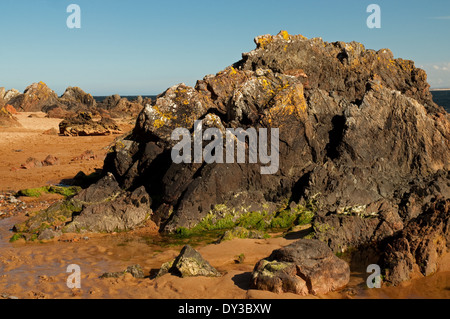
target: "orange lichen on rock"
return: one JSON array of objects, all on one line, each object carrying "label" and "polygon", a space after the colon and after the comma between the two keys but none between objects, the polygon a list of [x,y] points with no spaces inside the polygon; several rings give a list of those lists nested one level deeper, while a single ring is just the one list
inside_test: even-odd
[{"label": "orange lichen on rock", "polygon": [[273,36],[271,35],[262,35],[264,36],[259,36],[254,39],[255,43],[257,46],[257,48],[260,48],[265,49],[273,40]]},{"label": "orange lichen on rock", "polygon": [[282,89],[279,93],[274,96],[273,101],[273,106],[266,110],[265,115],[263,119],[263,123],[269,126],[276,127],[282,127],[286,122],[286,117],[294,117],[298,119],[306,118],[306,113],[307,105],[306,101],[304,97],[303,86],[300,84],[296,84],[292,86],[287,86]]},{"label": "orange lichen on rock", "polygon": [[[292,39],[293,37],[296,38],[307,39],[301,35],[293,36],[290,35],[287,31],[283,30],[282,30],[275,36],[269,35],[269,34],[256,37],[254,40],[258,48],[264,49],[272,42],[281,40],[284,41],[288,41]],[[285,51],[287,50],[287,46],[285,46]]]},{"label": "orange lichen on rock", "polygon": [[11,105],[7,104],[4,108],[5,108],[5,110],[12,114],[13,115],[14,115],[18,114],[17,110]]}]

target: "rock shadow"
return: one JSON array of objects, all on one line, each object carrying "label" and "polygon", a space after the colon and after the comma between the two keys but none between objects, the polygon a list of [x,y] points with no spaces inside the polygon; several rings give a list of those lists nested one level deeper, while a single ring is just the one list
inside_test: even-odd
[{"label": "rock shadow", "polygon": [[247,290],[251,289],[251,283],[252,273],[250,272],[244,272],[244,273],[236,275],[233,278],[232,276],[232,280],[236,286],[240,288],[240,289]]}]

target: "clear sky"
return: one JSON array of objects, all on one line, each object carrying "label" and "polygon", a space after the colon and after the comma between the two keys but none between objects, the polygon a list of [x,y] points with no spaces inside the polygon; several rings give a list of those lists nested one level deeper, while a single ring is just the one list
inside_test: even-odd
[{"label": "clear sky", "polygon": [[[108,95],[117,93],[122,95],[157,94],[169,87],[182,82],[191,85],[208,74],[214,74],[240,59],[242,52],[248,52],[255,48],[253,37],[263,34],[276,34],[281,30],[286,30],[291,34],[301,34],[309,38],[321,37],[326,41],[357,41],[372,49],[390,48],[396,57],[415,60],[417,66],[426,69],[431,87],[450,87],[450,0],[409,1],[403,0],[327,0],[309,1],[299,0],[271,1],[267,0],[174,0],[170,1],[126,0],[0,0],[0,12],[1,46],[0,53],[0,85],[8,89],[15,88],[22,92],[32,82],[43,81],[61,95],[67,86],[77,86],[94,95]],[[365,10],[371,2],[381,6],[381,29],[369,29],[365,23],[369,15]],[[69,15],[66,11],[67,6],[73,3],[81,7],[81,29],[69,29],[65,23]]]}]

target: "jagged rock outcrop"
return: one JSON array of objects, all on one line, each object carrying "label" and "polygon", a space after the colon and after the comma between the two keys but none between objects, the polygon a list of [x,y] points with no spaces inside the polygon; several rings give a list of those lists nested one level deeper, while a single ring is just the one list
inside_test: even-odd
[{"label": "jagged rock outcrop", "polygon": [[[256,37],[257,49],[243,56],[241,61],[214,76],[207,76],[193,88],[181,84],[166,91],[151,105],[147,105],[139,117],[134,131],[114,148],[105,161],[105,170],[114,173],[123,187],[136,187],[142,185],[154,196],[161,199],[154,215],[165,231],[172,231],[181,226],[191,228],[217,203],[239,208],[249,206],[258,211],[258,204],[276,203],[286,197],[296,201],[320,194],[320,217],[358,208],[365,210],[370,206],[373,220],[359,221],[360,216],[347,216],[358,225],[362,223],[369,229],[386,229],[373,238],[382,238],[391,235],[403,227],[396,210],[399,203],[399,192],[406,191],[405,186],[419,176],[430,176],[441,170],[445,172],[449,169],[450,125],[448,114],[432,102],[424,72],[414,67],[414,62],[393,58],[389,50],[372,51],[356,43],[327,43],[319,39],[307,39],[301,36],[291,36],[283,32],[276,36]],[[280,128],[280,167],[276,174],[268,176],[260,175],[261,163],[249,164],[173,164],[170,159],[170,149],[176,142],[171,139],[172,131],[180,126],[193,131],[194,120],[215,118],[211,126],[219,128]],[[352,243],[356,244],[361,241],[358,236]]]},{"label": "jagged rock outcrop", "polygon": [[141,97],[142,98],[135,101],[130,101],[126,98],[123,98],[116,94],[108,97],[103,101],[98,103],[97,108],[100,110],[105,110],[109,113],[111,117],[115,118],[116,117],[131,117],[129,116],[135,117],[141,112],[145,103],[152,102],[147,99],[145,100]]},{"label": "jagged rock outcrop", "polygon": [[68,87],[65,91],[63,95],[59,98],[59,102],[65,105],[66,109],[69,110],[81,111],[82,110],[92,110],[97,104],[95,100],[92,95],[85,92],[78,87]]},{"label": "jagged rock outcrop", "polygon": [[98,103],[91,94],[84,92],[80,87],[68,87],[62,96],[58,97],[55,92],[48,87],[43,81],[28,86],[23,93],[13,89],[5,92],[5,88],[0,88],[0,107],[9,104],[15,107],[18,111],[25,112],[46,112],[50,118],[70,118],[81,112],[88,112],[105,117],[113,117],[117,118],[122,117],[126,118],[131,117],[136,117],[141,111],[145,105],[151,103],[151,99],[139,97],[135,101],[130,101],[126,98],[122,98],[118,95],[113,95]]},{"label": "jagged rock outcrop", "polygon": [[254,289],[267,290],[276,293],[293,293],[305,296],[310,294],[315,295],[322,295],[337,290],[346,286],[350,279],[350,268],[348,264],[334,255],[330,248],[323,242],[315,240],[302,239],[288,246],[273,251],[269,257],[258,262],[253,271],[251,283]]},{"label": "jagged rock outcrop", "polygon": [[18,115],[19,113],[17,111],[12,105],[6,104],[4,107],[6,111],[7,111],[13,115]]},{"label": "jagged rock outcrop", "polygon": [[5,92],[5,90],[2,86],[2,88],[0,88],[0,106],[4,106],[4,105],[8,104],[9,101],[20,94],[20,93],[18,90],[14,89],[9,90]]},{"label": "jagged rock outcrop", "polygon": [[45,83],[41,81],[42,82],[34,83],[26,88],[23,94],[20,94],[10,99],[8,103],[15,107],[18,111],[29,112],[35,112],[46,111],[48,107],[54,105],[58,103],[58,97],[56,93],[48,87]]}]

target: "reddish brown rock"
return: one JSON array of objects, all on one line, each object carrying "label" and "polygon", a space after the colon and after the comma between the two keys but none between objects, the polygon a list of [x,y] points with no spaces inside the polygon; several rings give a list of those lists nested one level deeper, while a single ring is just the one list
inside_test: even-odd
[{"label": "reddish brown rock", "polygon": [[316,240],[312,240],[302,239],[286,247],[273,251],[269,257],[258,262],[255,267],[252,276],[252,285],[255,289],[266,290],[277,293],[293,293],[301,295],[323,295],[342,288],[346,286],[350,279],[350,268],[348,264],[334,255],[330,248],[323,242]]},{"label": "reddish brown rock", "polygon": [[[126,98],[123,98],[116,94],[108,97],[101,102],[97,104],[97,108],[99,112],[107,111],[110,116],[114,118],[129,117],[135,117],[142,111],[144,104],[144,100],[130,101]],[[145,101],[148,102],[148,100]]]},{"label": "reddish brown rock", "polygon": [[5,104],[5,110],[12,114],[13,115],[17,115],[18,113],[16,109],[11,105],[7,104],[6,106]]},{"label": "reddish brown rock", "polygon": [[66,118],[70,118],[69,111],[64,110],[62,107],[55,107],[47,112],[47,117],[50,118],[58,118],[62,119]]},{"label": "reddish brown rock", "polygon": [[58,158],[54,156],[50,155],[48,155],[45,159],[41,161],[35,158],[31,157],[27,159],[25,163],[21,165],[20,169],[28,169],[39,168],[47,166],[59,165],[60,162]]},{"label": "reddish brown rock", "polygon": [[48,130],[47,130],[42,133],[44,135],[58,135],[59,133],[57,129],[53,128],[52,128]]},{"label": "reddish brown rock", "polygon": [[50,155],[49,155],[42,161],[42,165],[44,166],[48,166],[59,165],[60,162],[58,158],[54,156]]},{"label": "reddish brown rock", "polygon": [[79,156],[75,157],[70,161],[88,161],[97,159],[97,154],[96,156],[92,150],[88,150],[84,152]]},{"label": "reddish brown rock", "polygon": [[19,123],[18,119],[7,109],[11,109],[7,107],[3,107],[1,108],[0,109],[0,127],[19,127],[23,126]]},{"label": "reddish brown rock", "polygon": [[42,163],[43,162],[38,160],[35,158],[31,157],[27,159],[25,163],[21,165],[21,169],[28,169],[39,168],[43,166]]},{"label": "reddish brown rock", "polygon": [[438,271],[440,259],[450,249],[450,199],[437,199],[427,205],[423,213],[413,220],[398,234],[388,244],[383,257],[386,280],[394,285],[400,284],[401,282],[410,280],[415,272],[425,276],[430,276]]},{"label": "reddish brown rock", "polygon": [[92,95],[85,92],[79,87],[68,87],[65,91],[63,95],[59,98],[59,102],[66,106],[66,110],[82,111],[80,110],[92,110],[97,104],[95,100]]},{"label": "reddish brown rock", "polygon": [[23,94],[18,95],[7,102],[17,109],[15,110],[26,112],[45,112],[49,109],[53,107],[53,105],[57,104],[58,97],[54,91],[47,87],[47,85],[43,82],[37,82],[39,83],[34,83],[26,88]]}]

